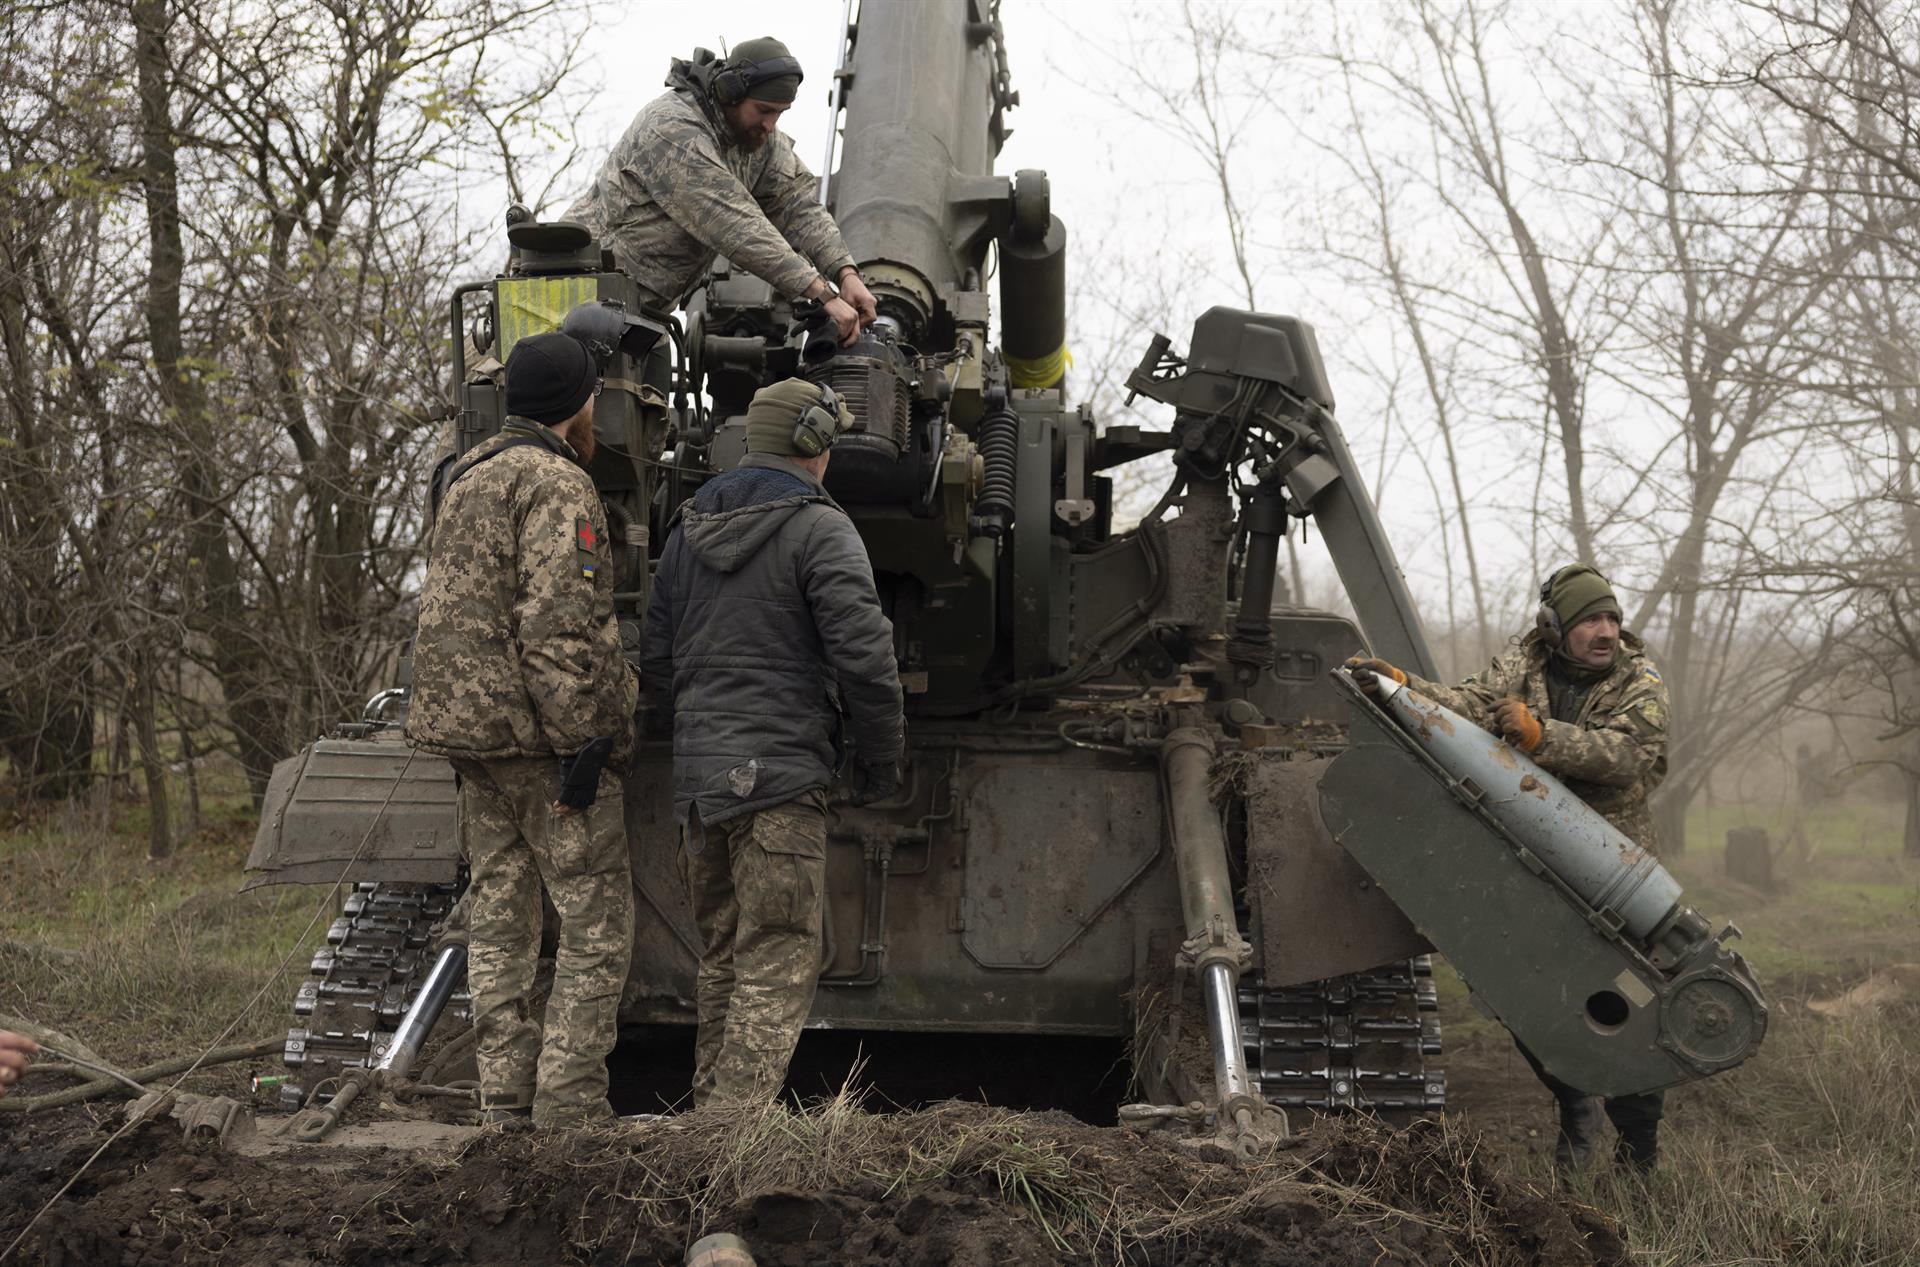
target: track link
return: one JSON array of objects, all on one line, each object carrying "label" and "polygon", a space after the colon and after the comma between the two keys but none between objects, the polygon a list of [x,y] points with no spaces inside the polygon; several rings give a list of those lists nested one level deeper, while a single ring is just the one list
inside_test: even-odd
[{"label": "track link", "polygon": [[[331,1097],[323,1085],[348,1069],[366,1066],[379,1058],[423,981],[434,929],[446,919],[459,893],[454,884],[361,883],[356,885],[311,961],[310,978],[298,987],[292,1008],[298,1025],[289,1030],[282,1058],[292,1075],[280,1088],[279,1107],[284,1111],[297,1110],[318,1087],[320,1103]],[[470,1016],[470,998],[463,983],[449,1004],[449,1014],[461,1021]]]},{"label": "track link", "polygon": [[1288,1108],[1305,1108],[1324,1112],[1357,1110],[1408,1115],[1439,1111],[1445,1108],[1445,1071],[1428,1067],[1427,1057],[1438,1055],[1442,1045],[1429,955],[1360,973],[1290,987],[1267,987],[1256,981],[1244,981],[1239,994],[1241,1028],[1248,1065],[1267,1101]]}]

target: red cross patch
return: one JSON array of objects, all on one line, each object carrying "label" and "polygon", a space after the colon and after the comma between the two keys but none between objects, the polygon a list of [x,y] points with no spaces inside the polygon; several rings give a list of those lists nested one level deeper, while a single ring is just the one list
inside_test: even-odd
[{"label": "red cross patch", "polygon": [[597,561],[594,550],[600,540],[591,520],[584,516],[576,517],[576,557],[583,577],[590,579],[595,576]]}]

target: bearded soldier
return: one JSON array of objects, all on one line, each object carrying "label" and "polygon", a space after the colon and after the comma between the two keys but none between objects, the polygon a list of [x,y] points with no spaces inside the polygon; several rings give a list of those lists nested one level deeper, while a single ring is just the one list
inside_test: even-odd
[{"label": "bearded soldier", "polygon": [[[1413,676],[1379,659],[1351,661],[1365,686],[1377,675],[1388,676],[1505,737],[1643,849],[1658,851],[1648,798],[1666,775],[1668,689],[1637,636],[1621,628],[1621,608],[1608,580],[1589,565],[1575,563],[1558,569],[1542,584],[1536,626],[1484,671],[1451,688]],[[1521,1051],[1558,1100],[1560,1125],[1555,1161],[1562,1174],[1585,1167],[1600,1131],[1601,1102],[1551,1076],[1523,1046]],[[1654,1092],[1607,1098],[1603,1111],[1617,1129],[1616,1159],[1647,1171],[1655,1164],[1664,1093]]]},{"label": "bearded soldier", "polygon": [[[634,911],[618,769],[631,759],[638,688],[623,656],[612,603],[614,577],[604,507],[584,466],[594,455],[593,414],[600,383],[588,348],[567,334],[547,333],[518,340],[506,364],[506,422],[500,432],[455,461],[445,474],[419,619],[406,737],[416,748],[448,756],[460,778],[459,819],[471,873],[468,916],[471,984],[482,1109],[490,1121],[530,1116],[537,1125],[561,1125],[610,1117],[605,1060],[615,1041],[618,1005],[631,957]],[[543,890],[560,916],[554,978],[543,1021],[530,1009],[542,933]]]},{"label": "bearded soldier", "polygon": [[671,309],[704,282],[718,254],[760,278],[788,299],[821,299],[843,342],[850,345],[877,310],[834,221],[817,199],[818,183],[778,128],[779,117],[791,106],[803,76],[798,62],[781,41],[765,37],[741,43],[723,60],[700,48],[690,60],[674,59],[666,84],[669,90],[641,110],[609,155],[589,190],[566,213],[612,247],[617,264],[642,288],[644,300]]},{"label": "bearded soldier", "polygon": [[797,378],[757,392],[746,414],[747,455],[738,467],[704,484],[678,517],[658,565],[645,627],[642,667],[651,713],[673,731],[675,814],[683,829],[686,887],[703,946],[698,972],[695,1104],[764,1102],[778,1093],[815,993],[821,961],[826,845],[825,794],[838,760],[834,734],[842,722],[852,741],[857,804],[890,796],[900,783],[904,724],[892,626],[880,606],[865,546],[850,519],[821,486],[834,436],[852,420],[827,390]]}]

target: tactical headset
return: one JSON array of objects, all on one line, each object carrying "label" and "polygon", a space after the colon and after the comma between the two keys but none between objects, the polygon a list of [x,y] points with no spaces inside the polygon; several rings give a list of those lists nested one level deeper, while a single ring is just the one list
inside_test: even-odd
[{"label": "tactical headset", "polygon": [[1550,648],[1559,648],[1563,642],[1564,630],[1560,616],[1550,603],[1550,594],[1556,582],[1564,575],[1569,576],[1581,573],[1590,573],[1606,580],[1597,570],[1584,564],[1569,564],[1557,569],[1544,580],[1539,591],[1539,605],[1536,615],[1536,628],[1542,641]]},{"label": "tactical headset", "polygon": [[803,80],[804,76],[798,59],[788,56],[761,61],[728,59],[716,68],[709,81],[709,93],[721,106],[732,106],[744,99],[753,87],[773,79],[790,75]]},{"label": "tactical headset", "polygon": [[840,428],[840,402],[829,385],[819,384],[820,398],[818,402],[807,406],[798,417],[792,435],[792,444],[808,457],[817,457],[832,448]]}]

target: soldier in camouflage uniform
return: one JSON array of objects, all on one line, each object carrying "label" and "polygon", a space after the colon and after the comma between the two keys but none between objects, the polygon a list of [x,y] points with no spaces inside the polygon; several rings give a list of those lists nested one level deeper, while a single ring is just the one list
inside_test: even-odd
[{"label": "soldier in camouflage uniform", "polygon": [[856,804],[890,795],[898,787],[904,747],[902,701],[891,625],[880,607],[866,550],[852,522],[821,485],[834,433],[852,420],[825,407],[820,387],[791,378],[757,393],[746,415],[748,454],[738,467],[704,484],[677,519],[657,569],[645,629],[642,668],[651,714],[674,735],[674,813],[683,826],[685,881],[704,946],[697,977],[696,1104],[766,1102],[778,1093],[815,993],[821,965],[826,845],[825,794],[839,759],[834,733],[843,725],[853,745]]},{"label": "soldier in camouflage uniform", "polygon": [[[586,346],[562,333],[520,339],[506,363],[506,426],[444,472],[417,632],[407,738],[416,748],[448,756],[460,777],[459,823],[471,872],[468,937],[482,1105],[491,1120],[530,1115],[538,1125],[558,1125],[610,1116],[605,1058],[615,1042],[618,1006],[631,955],[634,909],[618,770],[633,755],[637,684],[623,656],[612,606],[614,578],[604,508],[584,467],[591,459],[597,375]],[[543,889],[560,917],[554,979],[543,1020],[530,1009],[542,933]]]},{"label": "soldier in camouflage uniform", "polygon": [[779,115],[791,106],[802,76],[799,64],[780,41],[766,37],[742,43],[724,60],[698,49],[691,61],[675,59],[666,83],[670,90],[643,108],[613,149],[588,191],[566,213],[612,247],[617,264],[639,284],[647,302],[670,310],[705,280],[718,254],[760,278],[789,299],[822,299],[845,344],[876,317],[875,305],[831,216],[818,200],[818,181],[795,153],[790,139],[776,130]]},{"label": "soldier in camouflage uniform", "polygon": [[[1542,586],[1537,625],[1482,672],[1451,688],[1404,672],[1378,659],[1350,662],[1372,674],[1389,676],[1508,739],[1639,846],[1657,853],[1657,842],[1648,800],[1667,770],[1668,692],[1639,638],[1621,628],[1621,609],[1608,580],[1586,564],[1573,564],[1555,571]],[[1522,1052],[1558,1101],[1561,1121],[1555,1159],[1563,1174],[1583,1167],[1592,1154],[1602,1114],[1601,1102],[1548,1074],[1523,1046]],[[1654,1166],[1664,1093],[1658,1091],[1606,1099],[1603,1111],[1619,1131],[1615,1158],[1644,1170]]]}]

